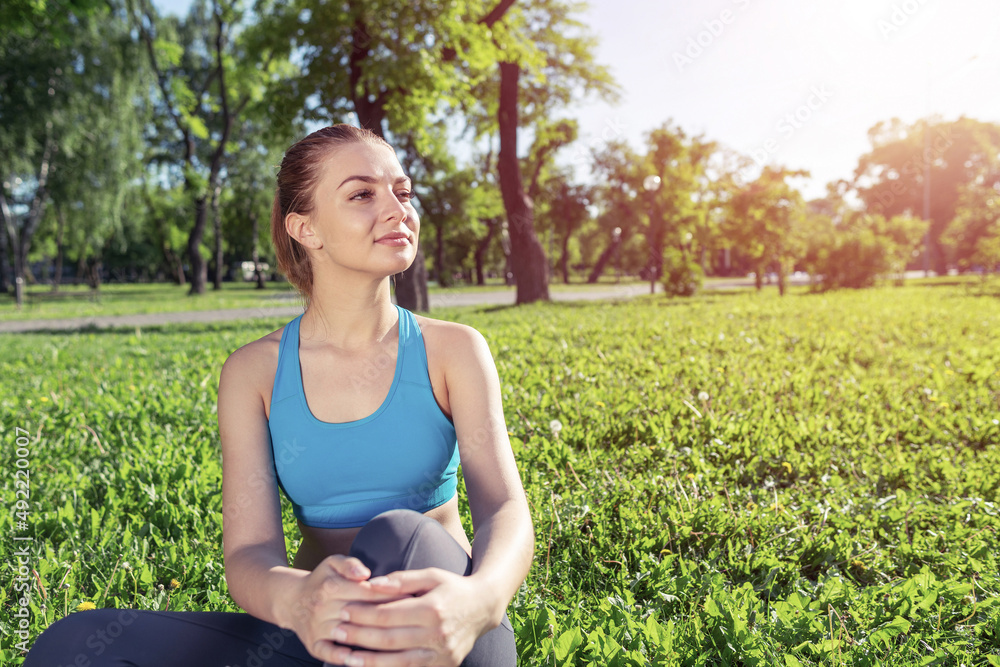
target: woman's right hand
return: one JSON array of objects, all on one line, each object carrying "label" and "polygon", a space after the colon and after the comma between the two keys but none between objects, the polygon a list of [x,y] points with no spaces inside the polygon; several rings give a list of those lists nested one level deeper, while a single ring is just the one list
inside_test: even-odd
[{"label": "woman's right hand", "polygon": [[289,616],[290,626],[296,633],[306,649],[314,657],[329,663],[338,662],[344,655],[343,647],[336,644],[334,639],[337,627],[341,623],[340,614],[344,606],[352,601],[364,601],[385,602],[401,599],[410,596],[376,591],[368,582],[372,572],[358,559],[341,555],[332,555],[322,560],[311,573],[300,580]]}]

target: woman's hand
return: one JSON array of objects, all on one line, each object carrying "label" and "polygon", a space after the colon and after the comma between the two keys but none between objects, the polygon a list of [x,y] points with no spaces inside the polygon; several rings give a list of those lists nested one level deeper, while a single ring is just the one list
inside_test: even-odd
[{"label": "woman's hand", "polygon": [[359,559],[340,555],[326,557],[308,576],[301,579],[294,597],[296,606],[286,611],[286,627],[291,627],[313,657],[332,663],[339,663],[340,649],[334,642],[337,636],[337,629],[342,624],[341,613],[348,603],[361,601],[370,602],[387,602],[409,597],[395,588],[373,586],[368,580],[372,573]]},{"label": "woman's hand", "polygon": [[392,602],[376,603],[357,601],[344,605],[333,631],[339,643],[359,648],[337,647],[332,653],[335,659],[329,661],[354,667],[387,667],[399,665],[428,665],[454,667],[460,664],[469,653],[480,636],[497,625],[494,595],[471,577],[463,576],[437,568],[400,571],[366,581],[373,591],[402,598]]}]

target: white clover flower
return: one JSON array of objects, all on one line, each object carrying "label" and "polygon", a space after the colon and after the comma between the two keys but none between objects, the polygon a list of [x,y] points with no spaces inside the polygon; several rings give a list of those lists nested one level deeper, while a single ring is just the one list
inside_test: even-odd
[{"label": "white clover flower", "polygon": [[554,437],[558,437],[561,430],[562,430],[563,426],[558,419],[555,419],[550,422],[549,426],[552,433]]}]

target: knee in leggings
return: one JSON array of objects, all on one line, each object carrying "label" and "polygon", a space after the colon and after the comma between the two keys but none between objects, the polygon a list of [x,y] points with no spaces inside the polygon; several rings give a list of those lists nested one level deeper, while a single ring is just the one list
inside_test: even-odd
[{"label": "knee in leggings", "polygon": [[354,544],[359,548],[363,547],[367,539],[374,538],[378,540],[381,548],[387,548],[386,539],[393,541],[398,550],[405,547],[414,533],[421,524],[433,520],[416,511],[407,509],[395,509],[383,512],[370,520],[359,532],[355,538]]},{"label": "knee in leggings", "polygon": [[37,657],[49,665],[76,664],[81,656],[88,661],[108,650],[114,643],[138,617],[136,610],[107,608],[72,613],[49,626],[37,639],[29,652],[25,665],[36,664],[32,658]]}]

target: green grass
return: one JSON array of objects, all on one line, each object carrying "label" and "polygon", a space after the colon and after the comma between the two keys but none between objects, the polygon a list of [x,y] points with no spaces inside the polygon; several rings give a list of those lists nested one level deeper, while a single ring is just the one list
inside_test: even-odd
[{"label": "green grass", "polygon": [[[434,314],[474,325],[489,339],[502,379],[507,420],[535,522],[537,549],[533,569],[510,609],[523,664],[697,665],[1000,665],[1000,506],[1000,298],[959,285],[813,294],[708,293],[692,300],[641,299],[610,304],[559,303],[516,308],[450,309]],[[217,373],[228,352],[284,323],[276,320],[46,335],[6,336],[0,353],[2,440],[8,463],[1,496],[13,508],[16,428],[27,430],[32,491],[28,534],[32,534],[32,637],[85,600],[101,606],[235,611],[226,591],[221,555],[220,476],[215,411]],[[1,663],[15,664],[12,585],[0,589]],[[285,503],[287,542],[294,549],[296,532]],[[0,523],[4,535],[18,534],[9,511]]]},{"label": "green grass", "polygon": [[[169,283],[123,284],[108,284],[95,291],[85,286],[62,286],[54,295],[49,286],[39,285],[27,287],[25,304],[18,311],[12,295],[0,296],[0,322],[39,319],[53,319],[151,313],[270,307],[296,305],[301,303],[293,287],[288,283],[269,283],[265,290],[257,290],[255,284],[226,282],[221,290],[215,291],[209,286],[204,295],[188,296],[188,287]],[[601,290],[617,285],[638,285],[643,283],[634,278],[623,278],[620,282],[605,276],[595,285],[575,281],[567,285],[555,282],[549,287],[552,292],[563,292]],[[431,284],[429,290],[431,294],[445,295],[449,294],[504,291],[514,292],[515,288],[504,284],[498,279],[490,279],[484,286],[462,285],[444,288]]]},{"label": "green grass", "polygon": [[188,296],[188,287],[169,283],[148,283],[144,284],[107,284],[96,292],[85,286],[62,286],[57,294],[52,294],[49,287],[41,285],[28,288],[25,305],[18,311],[12,296],[0,298],[0,321],[86,317],[132,314],[244,308],[261,308],[299,304],[294,288],[289,283],[269,283],[266,290],[257,290],[254,283],[223,283],[223,290],[215,291],[209,286],[204,295]]}]

